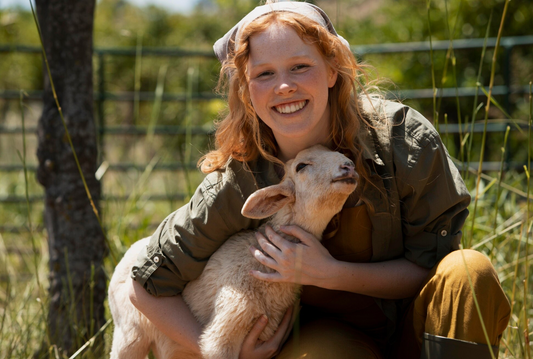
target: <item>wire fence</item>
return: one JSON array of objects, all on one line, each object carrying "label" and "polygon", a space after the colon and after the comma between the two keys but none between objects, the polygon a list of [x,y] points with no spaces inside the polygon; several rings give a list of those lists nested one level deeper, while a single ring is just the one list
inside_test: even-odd
[{"label": "wire fence", "polygon": [[[101,155],[98,161],[103,162],[105,154],[105,139],[120,135],[147,136],[147,126],[129,125],[107,125],[104,107],[106,102],[127,101],[153,102],[156,98],[155,92],[140,91],[118,92],[108,91],[108,80],[106,76],[106,63],[108,59],[119,56],[135,57],[140,55],[144,57],[195,58],[215,59],[214,53],[209,51],[191,51],[178,48],[157,48],[143,47],[139,54],[139,48],[95,48],[94,53],[96,68],[95,99],[99,151]],[[461,50],[491,48],[496,46],[496,38],[448,41],[433,41],[430,48],[430,42],[419,42],[352,46],[352,50],[360,60],[371,54],[390,54],[413,53],[436,51]],[[513,86],[514,80],[512,76],[513,71],[511,57],[514,50],[518,47],[533,47],[533,36],[501,37],[500,47],[502,52],[500,68],[503,84],[492,88],[492,94],[503,98],[502,106],[506,109],[510,109],[512,96],[525,94],[529,92],[528,86]],[[193,136],[209,136],[212,132],[212,128],[165,125],[152,128],[154,135],[171,136],[189,134]],[[212,101],[220,97],[213,92],[196,92],[192,93],[162,93],[160,100],[177,102],[196,101]],[[436,88],[436,97],[441,98],[484,96],[482,89],[478,87]],[[435,92],[431,87],[423,89],[406,89],[398,91],[390,91],[389,97],[405,99],[432,99]],[[0,56],[9,53],[29,53],[37,55],[41,53],[40,47],[16,45],[0,45]],[[171,171],[180,170],[186,167],[190,169],[197,167],[195,163],[170,162],[157,164],[153,171]],[[116,171],[143,170],[147,164],[125,163],[112,163],[107,165],[107,171]],[[465,133],[470,131],[470,127],[451,124],[440,124],[440,133],[454,134],[460,131]],[[0,125],[0,135],[22,134],[22,127]],[[18,90],[0,90],[0,99],[11,100],[19,99],[20,94]],[[23,169],[22,164],[0,164],[0,173],[17,172]],[[182,200],[186,196],[180,192],[172,195],[152,196],[152,200]],[[507,123],[490,123],[487,128],[488,132],[505,132]],[[25,197],[15,196],[0,197],[0,203],[17,203],[25,201]],[[38,101],[42,99],[42,91],[28,91],[26,99]],[[103,194],[103,200],[125,201],[128,196],[114,196]],[[498,169],[499,163],[485,162],[482,167],[487,170]],[[507,162],[507,168],[523,168],[523,163]],[[483,132],[483,124],[476,124],[473,129],[474,133]],[[36,134],[36,128],[25,128],[26,134]],[[43,196],[31,196],[30,201],[41,201]],[[29,171],[36,171],[36,166],[28,166]],[[511,129],[515,130],[521,125],[516,125]]]}]

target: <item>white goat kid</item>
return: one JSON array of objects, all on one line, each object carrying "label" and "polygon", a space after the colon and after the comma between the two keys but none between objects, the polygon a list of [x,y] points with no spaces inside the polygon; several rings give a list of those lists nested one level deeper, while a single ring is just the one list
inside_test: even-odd
[{"label": "white goat kid", "polygon": [[[252,270],[273,272],[253,258],[249,250],[250,245],[259,247],[253,231],[242,231],[229,238],[210,258],[201,276],[187,285],[182,294],[184,299],[197,319],[205,327],[199,342],[204,359],[238,359],[243,340],[259,317],[264,314],[269,318],[268,324],[261,336],[260,340],[268,340],[274,333],[287,309],[295,302],[301,286],[290,283],[275,283],[258,280],[248,273]],[[322,146],[315,146],[300,153],[285,165],[285,176],[281,183],[257,191],[250,196],[242,208],[242,215],[251,218],[263,218],[272,217],[267,223],[277,232],[293,242],[297,240],[279,232],[279,226],[292,224],[297,225],[319,238],[333,216],[341,210],[346,200],[356,187],[357,179],[353,163],[343,155],[329,150]],[[140,248],[148,243],[148,239],[143,239],[133,245],[118,265],[109,285],[109,304],[115,323],[115,328],[111,354],[112,359],[126,359],[145,358],[151,348],[158,359],[177,358],[194,358],[181,347],[155,328],[129,301],[125,284]],[[264,224],[258,230],[263,232]]]}]

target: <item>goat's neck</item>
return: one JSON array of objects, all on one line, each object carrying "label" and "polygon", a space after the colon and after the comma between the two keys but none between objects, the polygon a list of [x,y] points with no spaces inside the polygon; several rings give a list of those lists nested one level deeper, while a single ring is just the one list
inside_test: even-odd
[{"label": "goat's neck", "polygon": [[291,205],[287,205],[279,211],[269,220],[268,224],[278,233],[289,240],[294,241],[294,238],[288,238],[291,237],[281,232],[278,227],[288,225],[296,225],[317,237],[315,238],[321,239],[324,230],[331,219],[340,209],[336,210],[324,210],[319,213],[315,213],[305,210],[305,208],[298,209]]}]

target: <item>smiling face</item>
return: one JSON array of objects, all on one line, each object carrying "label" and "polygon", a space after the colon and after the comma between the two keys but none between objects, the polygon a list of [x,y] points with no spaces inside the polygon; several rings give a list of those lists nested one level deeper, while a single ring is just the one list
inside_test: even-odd
[{"label": "smiling face", "polygon": [[333,87],[337,78],[337,72],[329,67],[316,46],[304,42],[293,29],[285,25],[274,23],[264,31],[251,36],[249,40],[250,54],[247,64],[248,83],[251,102],[259,118],[272,130],[279,147],[279,157],[283,162],[295,156],[299,151],[316,144],[327,144],[330,132],[330,115],[328,101],[329,88]]}]

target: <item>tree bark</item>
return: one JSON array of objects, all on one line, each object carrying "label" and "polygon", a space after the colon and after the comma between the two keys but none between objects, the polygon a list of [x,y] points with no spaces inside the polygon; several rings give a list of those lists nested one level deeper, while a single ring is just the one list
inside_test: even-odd
[{"label": "tree bark", "polygon": [[[42,350],[48,352],[49,345],[56,345],[63,354],[72,354],[104,324],[104,302],[106,291],[106,284],[102,264],[106,251],[104,236],[87,196],[53,96],[50,80],[45,66],[44,80],[43,111],[38,124],[38,143],[37,155],[39,162],[37,177],[45,189],[44,221],[48,233],[49,251],[49,289],[48,338],[44,341]],[[37,13],[53,81],[69,132],[90,192],[98,209],[101,190],[100,184],[95,177],[97,166],[97,151],[95,125],[93,117],[93,72],[92,68],[93,26],[95,0],[36,0]]]}]

